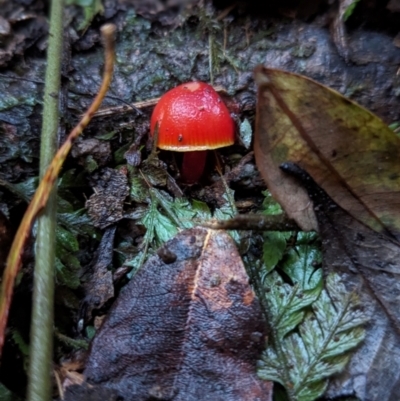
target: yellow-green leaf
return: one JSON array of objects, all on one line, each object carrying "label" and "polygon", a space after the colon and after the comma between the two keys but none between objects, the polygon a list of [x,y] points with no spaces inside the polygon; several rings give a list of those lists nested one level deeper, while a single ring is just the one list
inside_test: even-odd
[{"label": "yellow-green leaf", "polygon": [[280,172],[279,165],[287,161],[295,162],[310,174],[313,178],[329,195],[332,199],[355,218],[377,231],[400,239],[400,153],[400,139],[380,118],[336,92],[305,77],[283,71],[257,67],[255,75],[259,87],[255,136],[255,153],[257,165],[271,192],[291,217],[305,230],[316,228],[316,221],[307,193],[292,179]]}]

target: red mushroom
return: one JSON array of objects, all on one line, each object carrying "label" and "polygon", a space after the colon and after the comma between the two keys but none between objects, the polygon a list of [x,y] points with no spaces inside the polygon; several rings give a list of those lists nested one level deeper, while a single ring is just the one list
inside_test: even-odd
[{"label": "red mushroom", "polygon": [[179,86],[169,91],[162,96],[154,110],[151,119],[151,135],[154,135],[155,127],[158,122],[158,136],[157,147],[164,150],[184,152],[181,170],[182,180],[188,183],[197,182],[203,173],[208,149],[216,149],[234,144],[235,132],[234,123],[227,108],[220,97],[210,85],[202,82],[190,82]]}]

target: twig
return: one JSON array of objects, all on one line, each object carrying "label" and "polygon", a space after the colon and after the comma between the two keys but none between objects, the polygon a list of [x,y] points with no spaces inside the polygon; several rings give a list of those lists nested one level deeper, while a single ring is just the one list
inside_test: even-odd
[{"label": "twig", "polygon": [[[139,110],[156,105],[160,99],[160,97],[156,97],[158,98],[154,98],[125,105],[105,108],[98,111],[94,114],[93,118],[99,117],[103,117],[130,112],[133,110]],[[214,86],[215,92],[221,92],[226,93],[226,90],[221,86]]]},{"label": "twig", "polygon": [[115,57],[114,52],[114,41],[115,25],[108,24],[102,27],[102,33],[105,44],[105,64],[102,84],[96,97],[91,105],[76,127],[71,132],[62,146],[58,151],[51,164],[47,170],[34,195],[23,218],[14,240],[8,257],[1,287],[0,302],[0,353],[4,344],[5,331],[13,290],[15,279],[21,264],[21,257],[24,246],[34,220],[37,215],[45,206],[52,188],[62,166],[72,146],[73,142],[83,131],[100,105],[111,82]]},{"label": "twig", "polygon": [[214,229],[239,230],[271,231],[298,231],[300,230],[294,221],[289,219],[287,216],[282,214],[278,215],[269,215],[267,216],[246,214],[248,215],[238,215],[228,220],[211,220],[199,223],[201,226]]}]

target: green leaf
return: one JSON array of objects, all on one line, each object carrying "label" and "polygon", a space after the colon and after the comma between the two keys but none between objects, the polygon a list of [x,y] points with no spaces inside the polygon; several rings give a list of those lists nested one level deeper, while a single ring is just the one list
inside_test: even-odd
[{"label": "green leaf", "polygon": [[198,217],[196,212],[193,208],[191,204],[187,199],[181,198],[176,198],[171,204],[171,208],[177,219],[179,221],[182,228],[192,228],[196,223],[192,220]]},{"label": "green leaf", "polygon": [[165,166],[161,163],[159,159],[155,157],[150,157],[142,163],[141,169],[146,178],[146,180],[150,186],[166,186],[169,179],[169,175],[165,168]]},{"label": "green leaf", "polygon": [[38,183],[38,177],[31,177],[25,181],[15,184],[13,184],[3,180],[0,180],[0,185],[5,187],[13,193],[25,201],[29,203],[33,195],[36,190]]},{"label": "green leaf", "polygon": [[[203,202],[195,200],[191,202],[187,199],[182,197],[178,198],[171,197],[167,192],[151,187],[146,184],[160,179],[164,180],[165,171],[154,165],[147,163],[147,170],[142,170],[142,174],[146,177],[139,176],[134,168],[130,167],[131,198],[136,201],[146,202],[150,204],[144,211],[140,213],[141,217],[138,221],[146,228],[146,232],[139,250],[133,253],[123,264],[133,268],[129,275],[133,276],[146,260],[147,254],[152,252],[161,245],[176,235],[179,229],[191,228],[195,226],[202,220],[209,219],[212,215],[207,205]],[[225,202],[220,208],[214,211],[214,217],[221,219],[229,219],[237,213],[234,200],[234,192],[227,188],[227,192],[223,195]],[[239,244],[240,237],[237,231],[230,233]]]},{"label": "green leaf", "polygon": [[0,382],[0,401],[20,401],[21,399],[14,394],[9,390],[2,384]]},{"label": "green leaf", "polygon": [[[259,367],[259,374],[262,378],[280,383],[286,389],[289,401],[312,401],[322,396],[328,384],[329,377],[343,370],[350,357],[350,352],[364,339],[364,331],[362,327],[366,320],[359,307],[359,299],[355,293],[347,293],[345,286],[341,283],[339,275],[332,274],[327,277],[324,290],[323,274],[322,269],[317,267],[321,265],[320,241],[316,233],[272,233],[265,234],[265,241],[263,246],[265,263],[262,269],[260,278],[270,325],[272,329],[270,344],[265,351]],[[263,207],[269,214],[280,213],[279,209],[267,192]]]},{"label": "green leaf", "polygon": [[211,217],[211,212],[207,204],[204,202],[197,200],[192,200],[192,207],[193,209],[196,213],[196,217],[203,220],[210,219]]},{"label": "green leaf", "polygon": [[90,173],[91,173],[97,169],[99,167],[97,162],[92,155],[88,155],[85,159],[85,170]]},{"label": "green leaf", "polygon": [[93,338],[96,333],[96,330],[94,326],[86,326],[85,330],[86,332],[86,336],[90,341]]},{"label": "green leaf", "polygon": [[56,270],[56,277],[58,284],[63,285],[71,289],[75,289],[79,287],[80,283],[79,272],[81,267],[80,262],[74,254],[79,251],[79,243],[75,234],[60,225],[57,225],[56,230],[56,260],[55,264]]},{"label": "green leaf", "polygon": [[322,262],[322,256],[320,250],[320,244],[316,233],[306,233],[300,232],[297,236],[296,244],[289,249],[285,255],[281,267],[294,283],[299,283],[303,289],[311,289],[322,285],[322,269],[317,269],[313,266],[320,266]]},{"label": "green leaf", "polygon": [[173,238],[178,232],[177,228],[170,219],[160,213],[156,212],[153,217],[154,228],[156,236],[161,244]]},{"label": "green leaf", "polygon": [[129,194],[131,199],[136,202],[141,203],[145,202],[149,197],[149,190],[146,184],[144,178],[140,174],[137,168],[129,166],[128,169],[129,173],[130,187],[130,192]]},{"label": "green leaf", "polygon": [[89,235],[93,238],[99,238],[98,232],[93,226],[93,224],[85,209],[79,209],[72,212],[64,213],[58,213],[57,217],[58,223],[60,223],[74,235]]},{"label": "green leaf", "polygon": [[[29,345],[24,339],[19,330],[15,329],[16,328],[11,328],[11,335],[12,339],[17,346],[22,356],[23,362],[23,366],[25,371],[28,371],[29,365],[29,359],[30,349]],[[1,401],[1,389],[0,387],[0,401]]]},{"label": "green leaf", "polygon": [[186,198],[176,198],[174,199],[165,192],[153,188],[151,191],[152,195],[158,199],[160,205],[173,222],[180,228],[191,228],[197,225],[198,221],[211,217],[211,213],[208,207],[204,202],[196,201],[189,202]]},{"label": "green leaf", "polygon": [[[226,191],[222,197],[226,202],[219,208],[215,209],[214,214],[213,212],[213,217],[219,220],[227,220],[237,215],[237,209],[235,203],[234,194],[234,190],[225,187]],[[238,246],[240,245],[241,237],[238,231],[234,230],[230,230],[229,233],[234,240]]]},{"label": "green leaf", "polygon": [[56,330],[55,333],[56,336],[59,341],[66,345],[74,350],[77,350],[82,349],[86,350],[89,348],[89,344],[87,340],[83,339],[75,339],[65,335]]},{"label": "green leaf", "polygon": [[345,21],[352,15],[357,4],[360,0],[350,0],[350,3],[345,10],[342,17],[342,20]]},{"label": "green leaf", "polygon": [[129,275],[131,278],[147,259],[147,253],[159,247],[161,244],[170,239],[181,229],[194,227],[197,220],[210,218],[211,214],[209,208],[204,202],[198,201],[189,202],[186,198],[178,198],[174,199],[166,192],[153,188],[144,187],[145,182],[136,174],[132,174],[131,183],[131,197],[136,200],[149,201],[149,206],[142,213],[139,221],[146,229],[146,233],[140,251],[134,253],[135,255],[124,262],[124,265],[133,268]]},{"label": "green leaf", "polygon": [[141,223],[145,226],[147,230],[145,236],[145,241],[149,243],[155,241],[156,241],[157,246],[161,245],[163,242],[167,241],[177,234],[178,231],[176,226],[172,223],[170,219],[160,213],[158,209],[158,201],[153,195],[152,197],[150,207],[147,212],[141,220]]},{"label": "green leaf", "polygon": [[130,148],[130,144],[128,143],[123,146],[120,147],[114,152],[113,157],[114,161],[116,165],[126,163],[125,154],[128,150]]},{"label": "green leaf", "polygon": [[282,214],[283,212],[282,208],[281,207],[278,202],[275,201],[270,192],[270,191],[267,190],[262,193],[264,196],[263,205],[262,203],[263,213],[267,215],[271,215]]},{"label": "green leaf", "polygon": [[71,289],[75,289],[79,287],[80,283],[79,277],[76,270],[70,269],[68,265],[67,267],[57,256],[55,262],[56,275],[56,279],[59,285],[64,285]]},{"label": "green leaf", "polygon": [[151,256],[151,252],[149,252],[149,249],[145,247],[146,248],[142,251],[141,251],[128,261],[124,263],[125,266],[132,267],[131,271],[127,274],[127,278],[130,279],[135,275],[144,263],[150,253]]},{"label": "green leaf", "polygon": [[103,13],[104,9],[101,0],[68,0],[67,3],[69,5],[76,5],[82,7],[84,12],[84,19],[80,25],[79,24],[78,30],[83,30],[87,28],[90,24],[94,17],[99,13]]},{"label": "green leaf", "polygon": [[96,139],[98,139],[108,141],[114,138],[119,131],[117,130],[113,131],[110,131],[112,132],[96,135]]},{"label": "green leaf", "polygon": [[72,204],[68,201],[58,196],[57,201],[57,213],[72,213],[74,210],[74,208]]},{"label": "green leaf", "polygon": [[264,234],[263,255],[264,264],[268,271],[272,270],[282,258],[286,249],[286,241],[291,236],[290,232],[269,231]]},{"label": "green leaf", "polygon": [[313,401],[317,399],[323,395],[327,387],[328,383],[327,381],[319,381],[321,382],[312,383],[306,387],[305,387],[300,391],[298,395],[298,399],[304,401]]},{"label": "green leaf", "polygon": [[58,245],[66,249],[67,251],[72,252],[77,252],[79,249],[79,244],[75,236],[69,231],[58,225],[56,229],[56,240],[58,243]]},{"label": "green leaf", "polygon": [[292,286],[284,282],[280,276],[276,271],[273,271],[265,276],[263,284],[264,288],[268,295],[267,301],[273,319],[271,324],[275,329],[280,340],[291,331],[303,320],[305,308],[313,303],[319,297],[322,287],[322,281],[312,289],[304,289],[298,284]]},{"label": "green leaf", "polygon": [[[263,255],[264,264],[268,272],[272,270],[278,263],[283,258],[286,248],[286,244],[291,235],[291,232],[269,231],[264,234]],[[268,215],[274,215],[283,214],[282,210],[280,206],[272,197],[271,193],[268,190],[263,192],[264,198],[262,208],[263,206],[263,214]]]},{"label": "green leaf", "polygon": [[72,188],[74,189],[79,188],[86,188],[87,184],[84,177],[84,173],[82,172],[78,172],[77,169],[73,168],[66,171],[61,176],[58,181],[58,190],[64,190]]},{"label": "green leaf", "polygon": [[343,370],[350,357],[349,351],[355,348],[363,339],[365,334],[362,326],[366,320],[359,307],[360,301],[355,293],[348,293],[337,274],[330,274],[326,280],[326,290],[318,285],[312,289],[303,289],[301,280],[293,286],[283,282],[278,273],[274,271],[265,276],[265,287],[267,291],[267,301],[273,321],[271,325],[274,329],[274,336],[272,344],[265,350],[258,374],[264,379],[279,382],[286,388],[290,401],[312,401],[320,397],[326,389],[329,377]]},{"label": "green leaf", "polygon": [[195,210],[194,212],[190,203],[187,199],[183,198],[179,198],[173,199],[165,192],[153,189],[151,191],[153,195],[157,198],[161,206],[169,217],[175,223],[177,227],[184,228],[190,228],[194,226],[193,219],[196,215]]},{"label": "green leaf", "polygon": [[214,212],[214,217],[222,220],[229,219],[233,217],[237,214],[237,209],[235,205],[234,192],[235,191],[229,188],[225,188],[226,190],[224,194],[223,193],[222,198],[225,202],[221,207],[216,209]]}]

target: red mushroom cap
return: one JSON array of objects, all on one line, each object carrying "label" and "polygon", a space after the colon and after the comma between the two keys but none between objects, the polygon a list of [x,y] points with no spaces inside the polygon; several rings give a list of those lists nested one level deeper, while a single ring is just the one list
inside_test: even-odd
[{"label": "red mushroom cap", "polygon": [[234,144],[235,134],[234,123],[227,108],[220,97],[210,85],[202,82],[190,82],[176,87],[163,95],[154,109],[151,119],[151,135],[154,135],[155,126],[158,121],[158,141],[157,146],[161,149],[180,152],[199,151],[218,148]]}]

